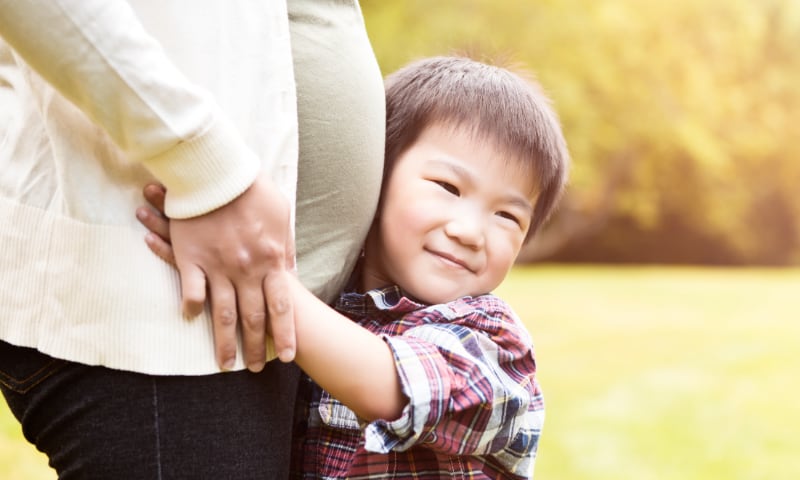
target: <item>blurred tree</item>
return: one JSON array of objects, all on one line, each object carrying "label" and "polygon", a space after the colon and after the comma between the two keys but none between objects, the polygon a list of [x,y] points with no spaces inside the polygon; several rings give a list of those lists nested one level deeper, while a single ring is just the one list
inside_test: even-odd
[{"label": "blurred tree", "polygon": [[414,58],[435,54],[462,53],[532,70],[553,99],[561,118],[575,164],[569,192],[551,224],[523,255],[522,261],[551,256],[560,259],[737,263],[800,263],[800,203],[796,191],[800,176],[798,133],[800,112],[800,2],[793,0],[721,0],[660,2],[636,0],[607,0],[592,2],[573,0],[439,0],[362,0],[364,14],[382,69],[387,73]]}]

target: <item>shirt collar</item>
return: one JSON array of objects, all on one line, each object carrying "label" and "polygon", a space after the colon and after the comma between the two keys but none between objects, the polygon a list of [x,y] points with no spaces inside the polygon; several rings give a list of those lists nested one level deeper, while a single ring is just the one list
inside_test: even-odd
[{"label": "shirt collar", "polygon": [[341,295],[336,304],[335,308],[342,312],[357,315],[364,315],[376,311],[389,313],[404,314],[427,307],[428,305],[413,300],[406,295],[397,285],[371,290],[365,293],[348,292]]}]

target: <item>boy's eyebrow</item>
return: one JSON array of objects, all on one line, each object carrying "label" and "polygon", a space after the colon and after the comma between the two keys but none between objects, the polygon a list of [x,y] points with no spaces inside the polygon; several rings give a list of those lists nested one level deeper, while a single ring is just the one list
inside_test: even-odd
[{"label": "boy's eyebrow", "polygon": [[503,199],[510,204],[518,207],[524,210],[528,216],[533,216],[534,209],[530,201],[526,198],[516,195],[511,194]]},{"label": "boy's eyebrow", "polygon": [[[458,164],[450,161],[444,158],[433,158],[429,163],[435,166],[446,168],[463,180],[473,184],[480,182],[469,170]],[[532,216],[534,209],[529,199],[516,194],[510,194],[503,197],[503,201],[525,210],[528,214]]]},{"label": "boy's eyebrow", "polygon": [[473,184],[477,183],[477,178],[467,169],[457,163],[449,161],[445,158],[433,158],[429,163],[434,166],[446,168],[461,179]]}]

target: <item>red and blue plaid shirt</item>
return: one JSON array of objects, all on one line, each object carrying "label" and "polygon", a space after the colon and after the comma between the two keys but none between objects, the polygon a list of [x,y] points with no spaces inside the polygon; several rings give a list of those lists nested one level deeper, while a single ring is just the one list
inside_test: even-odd
[{"label": "red and blue plaid shirt", "polygon": [[404,297],[397,286],[363,294],[345,293],[340,298],[335,308],[372,332],[383,337],[392,350],[403,391],[409,400],[400,417],[392,421],[378,420],[366,423],[306,377],[298,396],[300,422],[295,432],[293,470],[297,478],[402,479],[430,479],[451,478],[474,479],[516,479],[531,478],[544,415],[543,399],[535,375],[536,368],[531,340],[526,330],[508,305],[496,296],[465,297],[446,304],[422,305]]}]

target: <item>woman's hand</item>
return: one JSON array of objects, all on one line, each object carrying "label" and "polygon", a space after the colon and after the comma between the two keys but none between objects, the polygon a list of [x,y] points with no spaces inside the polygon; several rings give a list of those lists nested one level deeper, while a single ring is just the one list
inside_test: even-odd
[{"label": "woman's hand", "polygon": [[[149,231],[145,238],[148,247],[158,256],[179,270],[184,311],[189,316],[196,316],[204,305],[207,292],[211,308],[216,356],[222,369],[232,369],[237,349],[237,323],[242,334],[243,358],[249,370],[256,372],[262,370],[266,359],[266,336],[271,335],[281,361],[287,362],[293,360],[296,348],[293,308],[284,274],[294,268],[293,240],[289,235],[282,248],[265,248],[283,231],[291,232],[291,225],[276,226],[271,224],[283,218],[281,197],[272,198],[273,202],[264,201],[270,197],[269,181],[258,180],[250,190],[226,206],[195,219],[169,220],[163,211],[167,192],[161,184],[147,184],[142,191],[150,206],[137,209],[137,218]],[[251,227],[267,229],[266,236],[255,243],[256,248],[251,250],[244,241],[258,234]],[[177,233],[181,234],[181,245],[177,245]],[[239,252],[232,259],[230,252]]]}]

